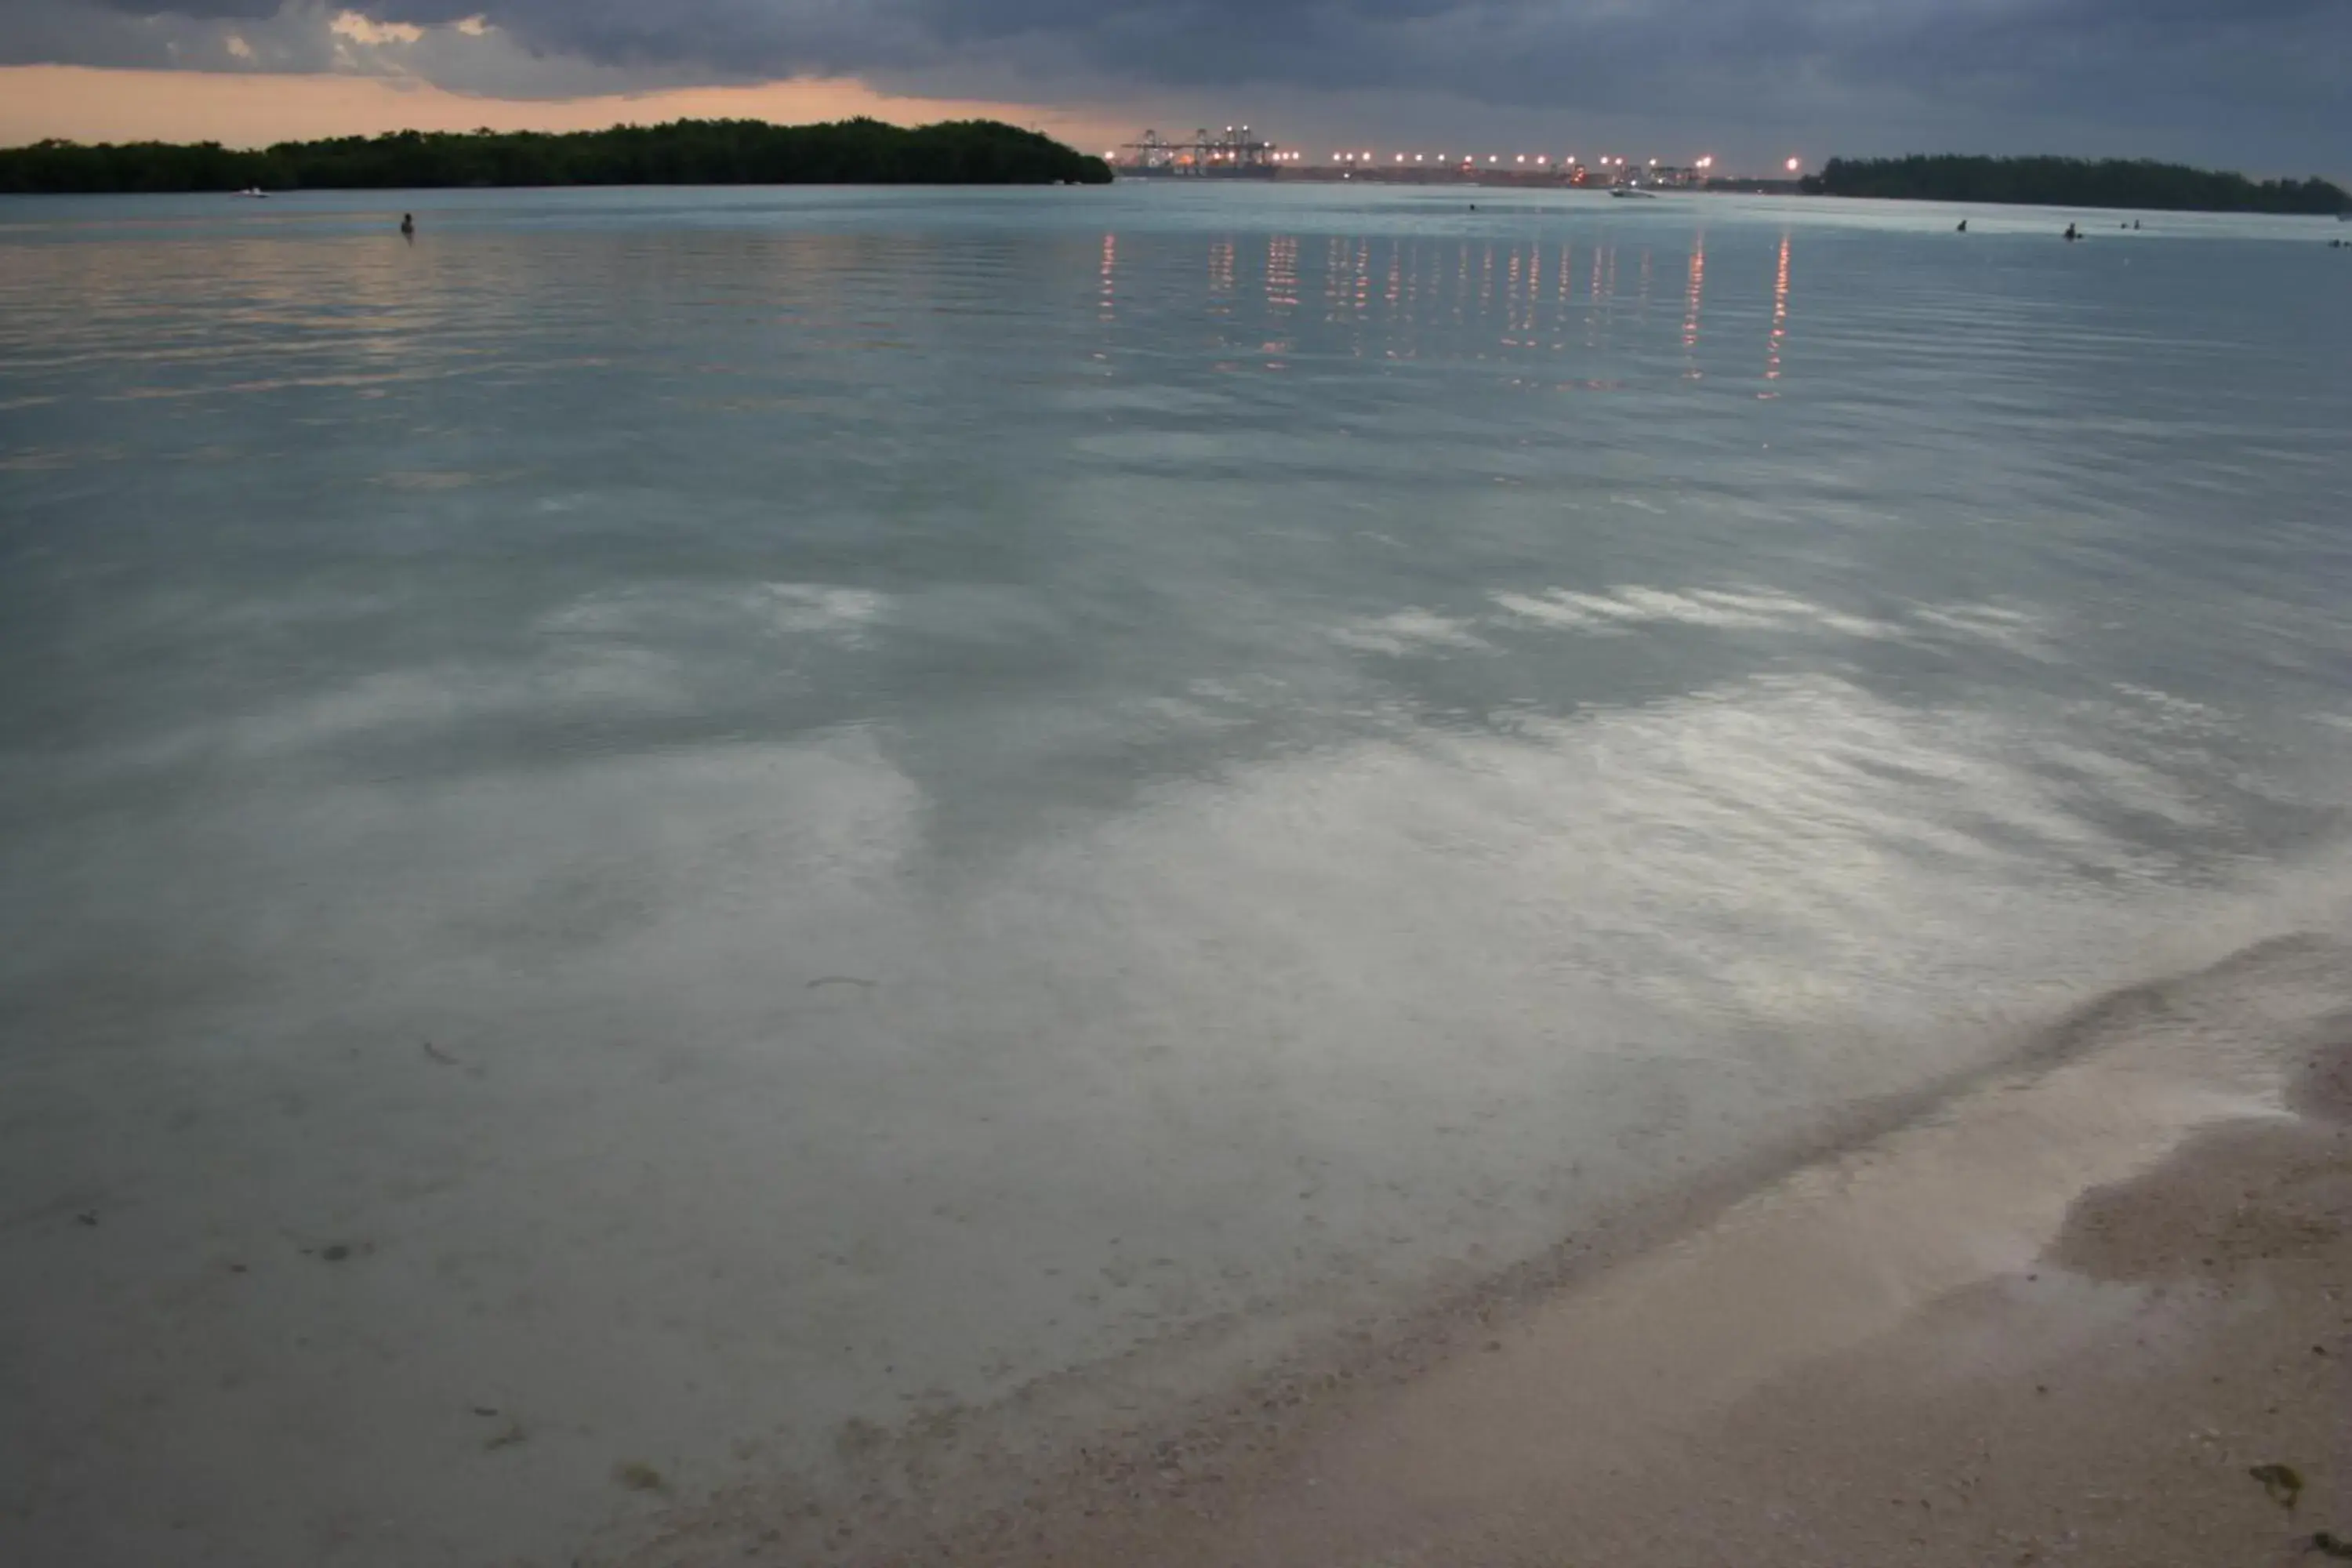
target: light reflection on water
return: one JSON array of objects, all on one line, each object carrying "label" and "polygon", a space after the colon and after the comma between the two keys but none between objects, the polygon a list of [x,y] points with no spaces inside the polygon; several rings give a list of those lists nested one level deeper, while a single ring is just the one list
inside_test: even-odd
[{"label": "light reflection on water", "polygon": [[[1396,1300],[1450,1268],[1490,1268],[1855,1095],[1916,1085],[2068,1000],[2284,921],[2330,900],[2346,756],[2346,318],[2316,299],[2332,276],[2275,225],[2084,247],[1765,203],[1634,214],[1538,200],[1120,190],[1102,195],[422,196],[414,249],[354,197],[247,223],[189,203],[28,203],[0,210],[0,863],[8,890],[0,971],[0,1309],[53,1349],[14,1378],[0,1471],[37,1477],[32,1560],[395,1563],[568,1548],[607,1511],[611,1464],[647,1457],[692,1490],[822,1458],[841,1424],[973,1401],[1203,1321]],[[483,1463],[472,1405],[527,1413],[530,1479]],[[185,1456],[220,1431],[250,1433],[213,1468]],[[106,1476],[30,1463],[105,1447]]]}]

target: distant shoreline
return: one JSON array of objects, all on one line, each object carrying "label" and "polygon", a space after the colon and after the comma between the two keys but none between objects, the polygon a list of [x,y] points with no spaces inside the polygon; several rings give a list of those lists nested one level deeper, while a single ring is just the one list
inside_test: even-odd
[{"label": "distant shoreline", "polygon": [[1698,170],[1669,170],[1664,177],[1595,181],[1591,167],[1484,166],[1467,163],[1300,163],[1198,173],[1121,170],[1120,177],[1179,185],[1266,183],[1506,189],[1601,195],[1622,183],[1664,195],[1738,195],[1895,200],[2081,209],[2327,216],[2352,213],[2352,194],[2323,178],[2257,181],[2244,175],[2144,160],[2091,160],[2049,157],[1916,156],[1888,159],[1833,159],[1808,176],[1699,174]]},{"label": "distant shoreline", "polygon": [[86,145],[55,140],[0,151],[0,194],[190,194],[320,190],[521,188],[628,185],[923,184],[935,185],[1108,184],[1109,165],[1038,132],[991,121],[951,121],[910,129],[862,119],[824,124],[782,126],[754,121],[694,121],[577,132],[392,133],[279,144],[258,150],[155,142]]},{"label": "distant shoreline", "polygon": [[1833,196],[2150,211],[2189,211],[2323,216],[2352,212],[2352,194],[2324,179],[2255,181],[2239,174],[2140,160],[1912,155],[1907,157],[1853,160],[1836,157],[1803,182],[1806,194]]}]

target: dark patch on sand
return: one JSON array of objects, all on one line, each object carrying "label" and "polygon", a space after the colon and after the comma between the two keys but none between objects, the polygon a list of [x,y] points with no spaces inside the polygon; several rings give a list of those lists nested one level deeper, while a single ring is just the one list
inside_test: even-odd
[{"label": "dark patch on sand", "polygon": [[2293,1120],[2232,1124],[2194,1138],[2164,1163],[2142,1176],[2089,1193],[2074,1205],[2053,1251],[2053,1261],[2097,1279],[2123,1281],[2232,1279],[2268,1263],[2315,1254],[2346,1235],[2352,1217],[2352,1041],[2313,1050],[2293,1085],[2288,1102],[2303,1114]]},{"label": "dark patch on sand", "polygon": [[2338,1022],[2338,1042],[2314,1051],[2290,1092],[2289,1104],[2304,1115],[2333,1123],[2352,1123],[2352,1017]]}]

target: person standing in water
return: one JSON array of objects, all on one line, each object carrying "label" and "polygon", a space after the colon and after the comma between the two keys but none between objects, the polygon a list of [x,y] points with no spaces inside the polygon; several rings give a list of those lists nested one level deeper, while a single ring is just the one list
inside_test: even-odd
[{"label": "person standing in water", "polygon": [[413,214],[404,214],[400,227],[400,231],[404,237],[413,242],[415,232],[415,225]]}]

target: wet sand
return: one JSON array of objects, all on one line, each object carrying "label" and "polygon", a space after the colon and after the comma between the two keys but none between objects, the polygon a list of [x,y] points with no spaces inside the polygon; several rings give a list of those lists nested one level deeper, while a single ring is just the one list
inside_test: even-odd
[{"label": "wet sand", "polygon": [[[1042,1459],[973,1427],[964,1458],[909,1489],[833,1515],[746,1495],[678,1517],[633,1563],[801,1562],[1045,1564],[1421,1564],[2289,1563],[2328,1561],[2315,1541],[2352,1535],[2352,1019],[2273,991],[2267,1047],[2231,1050],[2200,1018],[2222,967],[2174,994],[2151,990],[2077,1024],[2054,1060],[2025,1064],[1625,1256],[1542,1290],[1493,1289],[1315,1372],[1296,1368],[1213,1420],[1108,1440],[1008,1505],[969,1513],[978,1485]],[[2290,958],[2317,973],[2341,958],[2330,946]]]}]

